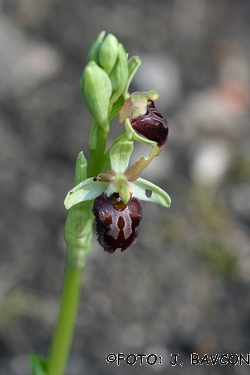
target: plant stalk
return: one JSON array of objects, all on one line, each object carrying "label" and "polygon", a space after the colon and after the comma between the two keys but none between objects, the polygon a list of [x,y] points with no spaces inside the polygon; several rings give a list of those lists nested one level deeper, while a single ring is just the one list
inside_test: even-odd
[{"label": "plant stalk", "polygon": [[60,375],[64,374],[66,364],[74,331],[75,321],[77,312],[81,286],[82,276],[84,268],[78,269],[72,267],[67,260],[65,271],[63,288],[61,298],[60,310],[56,327],[48,360],[47,371],[47,375]]},{"label": "plant stalk", "polygon": [[[69,210],[65,228],[65,238],[67,245],[67,258],[60,307],[57,323],[54,334],[46,369],[47,375],[63,375],[64,373],[71,345],[79,301],[82,277],[87,255],[91,244],[93,216],[91,212],[91,202],[83,202],[76,205]],[[83,153],[79,153],[76,163],[75,186],[85,179],[101,172],[100,168],[102,164],[106,145],[106,140],[109,129],[109,122],[107,121],[104,127],[100,127],[94,121],[91,129],[89,145],[89,160],[88,165]]]}]

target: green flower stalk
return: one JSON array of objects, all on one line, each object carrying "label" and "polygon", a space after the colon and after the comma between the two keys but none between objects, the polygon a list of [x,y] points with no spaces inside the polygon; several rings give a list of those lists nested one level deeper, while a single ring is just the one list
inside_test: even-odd
[{"label": "green flower stalk", "polygon": [[[105,32],[101,32],[91,46],[88,55],[88,61],[80,81],[81,94],[87,108],[92,116],[92,125],[89,137],[89,154],[87,160],[82,152],[77,156],[74,187],[67,193],[64,204],[68,212],[65,228],[65,239],[67,246],[67,259],[59,313],[48,359],[44,359],[33,353],[31,355],[32,375],[63,375],[68,357],[73,334],[80,292],[81,282],[86,260],[91,244],[94,219],[96,224],[97,240],[106,252],[112,253],[119,248],[123,251],[134,245],[138,237],[138,228],[142,218],[142,209],[141,200],[169,207],[171,203],[169,195],[158,186],[140,177],[141,173],[151,162],[154,158],[160,155],[162,147],[167,142],[168,132],[168,125],[166,120],[155,107],[154,102],[159,97],[159,93],[154,90],[130,94],[128,90],[133,77],[141,63],[139,56],[133,56],[128,61],[128,56],[123,46],[114,35],[108,34],[105,38]],[[110,129],[110,121],[119,115],[119,122],[125,122],[125,132],[118,137],[110,148],[106,150],[107,137]],[[151,150],[148,157],[142,157],[129,167],[129,162],[134,146],[134,142],[141,142],[149,146]]]}]

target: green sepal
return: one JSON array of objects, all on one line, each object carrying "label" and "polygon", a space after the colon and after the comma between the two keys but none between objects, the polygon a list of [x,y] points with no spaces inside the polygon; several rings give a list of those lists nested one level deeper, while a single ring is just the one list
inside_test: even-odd
[{"label": "green sepal", "polygon": [[125,121],[125,127],[127,132],[131,134],[131,136],[135,141],[149,145],[153,147],[157,145],[157,142],[150,140],[142,136],[133,129],[129,119],[127,118]]},{"label": "green sepal", "polygon": [[127,55],[125,50],[122,44],[119,43],[118,50],[118,56],[116,62],[116,63],[109,76],[112,84],[112,95],[110,101],[112,103],[114,103],[120,96],[124,91],[125,89],[128,77],[128,66]]},{"label": "green sepal", "polygon": [[106,38],[105,38],[100,46],[98,54],[98,58],[99,64],[106,72],[109,75],[113,68],[116,62],[118,55],[118,49],[119,43],[116,37],[112,34],[108,34]]},{"label": "green sepal", "polygon": [[[137,179],[137,180],[131,183],[132,186],[133,196],[139,199],[140,200],[155,203],[167,208],[170,207],[171,203],[171,199],[169,195],[162,189],[156,185],[144,179],[140,178]],[[147,189],[148,190],[152,192],[151,196],[147,196],[146,193]]]},{"label": "green sepal", "polygon": [[127,132],[120,134],[113,143],[112,145],[107,151],[104,156],[101,170],[103,171],[107,171],[111,168],[110,157],[110,152],[113,147],[119,142],[125,142],[129,141],[129,142],[133,141],[133,135],[130,133]]},{"label": "green sepal", "polygon": [[108,120],[109,108],[109,102],[112,92],[112,86],[109,77],[105,71],[97,65],[95,61],[90,61],[85,68],[82,76],[80,82],[81,93],[87,108],[97,123],[101,126]]},{"label": "green sepal", "polygon": [[119,141],[117,142],[110,148],[109,155],[110,160],[111,168],[117,175],[124,175],[125,171],[127,170],[131,154],[133,150],[133,141],[126,140],[124,141]]},{"label": "green sepal", "polygon": [[97,37],[93,43],[91,45],[88,54],[88,62],[90,61],[94,61],[99,65],[98,55],[100,47],[101,46],[105,35],[105,31],[102,31]]},{"label": "green sepal", "polygon": [[31,375],[47,375],[47,366],[48,362],[47,359],[39,356],[34,352],[30,353],[29,356],[31,367]]},{"label": "green sepal", "polygon": [[68,209],[80,202],[92,200],[99,196],[100,195],[105,191],[109,183],[110,182],[102,182],[96,181],[95,182],[93,178],[89,178],[84,181],[80,183],[71,190],[70,190],[66,196],[64,203],[64,204],[67,210]]}]

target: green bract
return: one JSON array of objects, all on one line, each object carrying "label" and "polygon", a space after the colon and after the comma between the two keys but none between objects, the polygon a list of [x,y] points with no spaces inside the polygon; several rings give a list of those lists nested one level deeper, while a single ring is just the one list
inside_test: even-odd
[{"label": "green bract", "polygon": [[[81,268],[85,261],[88,251],[92,233],[92,220],[90,202],[86,201],[79,204],[75,205],[69,210],[66,223],[64,237],[67,244],[69,261],[71,265],[75,268]],[[75,185],[77,185],[86,179],[87,175],[87,161],[83,153],[81,151],[78,156],[76,161],[75,176]]]},{"label": "green bract", "polygon": [[141,60],[140,57],[136,56],[133,56],[129,59],[128,64],[128,77],[127,84],[125,90],[125,96],[127,99],[127,95],[126,94],[128,90],[130,84],[134,76],[141,64]]}]

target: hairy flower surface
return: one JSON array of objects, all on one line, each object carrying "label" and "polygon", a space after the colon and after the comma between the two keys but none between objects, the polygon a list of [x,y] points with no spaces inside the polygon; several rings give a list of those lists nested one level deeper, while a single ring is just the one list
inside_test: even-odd
[{"label": "hairy flower surface", "polygon": [[157,142],[158,147],[162,147],[166,143],[168,136],[168,122],[155,107],[153,100],[148,100],[147,105],[147,109],[146,113],[140,116],[131,119],[131,123],[132,127],[135,131],[149,140]]},{"label": "hairy flower surface", "polygon": [[121,248],[121,252],[125,250],[137,241],[138,231],[138,226],[142,218],[142,209],[140,201],[136,197],[131,197],[127,204],[123,203],[119,196],[119,193],[115,193],[108,197],[104,192],[100,196],[95,199],[93,209],[92,211],[95,217],[97,235],[99,244],[103,247],[106,252],[113,253],[117,248]]}]

